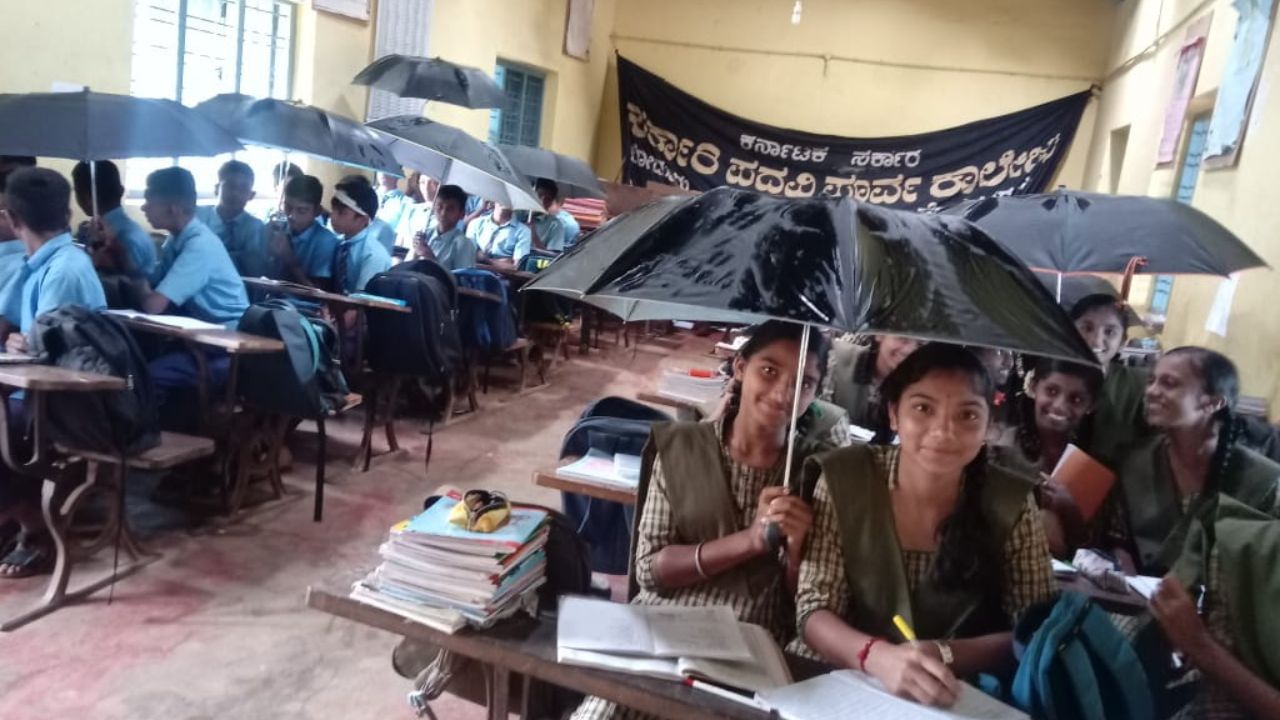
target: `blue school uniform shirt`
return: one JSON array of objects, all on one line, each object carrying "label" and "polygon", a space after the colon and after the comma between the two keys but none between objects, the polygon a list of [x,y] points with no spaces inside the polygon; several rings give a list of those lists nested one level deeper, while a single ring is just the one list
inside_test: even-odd
[{"label": "blue school uniform shirt", "polygon": [[[322,220],[318,219],[303,232],[296,234],[289,232],[294,253],[303,271],[309,278],[331,278],[334,256],[339,240],[337,236],[327,228]],[[285,277],[283,266],[278,260],[271,258],[269,263],[270,267],[270,276],[276,279],[293,279]]]},{"label": "blue school uniform shirt", "polygon": [[151,280],[156,292],[166,297],[180,313],[208,322],[233,326],[239,321],[249,304],[244,284],[221,240],[198,219],[192,219],[180,233],[167,239],[161,249],[159,265]]},{"label": "blue school uniform shirt", "polygon": [[395,245],[412,250],[414,239],[418,232],[427,232],[435,226],[433,204],[428,202],[412,204],[406,211],[396,235]]},{"label": "blue school uniform shirt", "polygon": [[393,226],[375,217],[371,222],[366,231],[389,255],[394,247],[396,242],[396,232]]},{"label": "blue school uniform shirt", "polygon": [[156,245],[150,234],[128,216],[123,208],[119,207],[101,215],[103,223],[113,231],[129,258],[132,266],[127,273],[130,277],[141,278],[149,277],[155,268],[157,260]]},{"label": "blue school uniform shirt", "polygon": [[215,206],[202,206],[197,209],[197,218],[209,228],[222,242],[239,274],[246,277],[260,277],[267,273],[267,259],[265,223],[245,210],[230,220],[224,220],[217,211]]},{"label": "blue school uniform shirt", "polygon": [[74,244],[70,233],[64,233],[49,240],[23,261],[15,278],[5,287],[5,297],[0,303],[4,307],[6,319],[18,326],[22,334],[29,334],[36,317],[62,306],[75,304],[98,310],[106,308],[105,295],[97,273],[88,254]]},{"label": "blue school uniform shirt", "polygon": [[373,235],[374,226],[371,224],[352,238],[341,240],[334,257],[335,271],[343,252],[347,254],[345,278],[341,278],[341,292],[346,293],[362,292],[372,277],[389,269],[392,265],[390,254]]},{"label": "blue school uniform shirt", "polygon": [[402,191],[397,189],[378,193],[379,206],[375,217],[390,226],[393,235],[400,224],[407,209],[413,204],[411,199]]},{"label": "blue school uniform shirt", "polygon": [[516,265],[531,251],[531,235],[529,230],[524,224],[516,222],[514,217],[505,224],[499,225],[490,215],[476,219],[468,228],[466,233],[475,241],[479,248],[493,258],[511,258]]},{"label": "blue school uniform shirt", "polygon": [[0,287],[6,285],[9,280],[16,276],[26,257],[26,247],[20,239],[0,241]]},{"label": "blue school uniform shirt", "polygon": [[581,234],[581,227],[572,214],[562,209],[558,211],[557,216],[564,227],[565,239],[565,249],[569,248],[575,245]]},{"label": "blue school uniform shirt", "polygon": [[451,230],[444,233],[439,232],[437,227],[432,227],[427,234],[427,244],[441,266],[450,271],[474,267],[478,250],[477,243],[460,228],[456,226]]},{"label": "blue school uniform shirt", "polygon": [[559,252],[563,251],[567,243],[566,231],[558,216],[554,215],[543,215],[534,221],[534,226],[538,234],[539,239],[546,250],[554,252]]}]

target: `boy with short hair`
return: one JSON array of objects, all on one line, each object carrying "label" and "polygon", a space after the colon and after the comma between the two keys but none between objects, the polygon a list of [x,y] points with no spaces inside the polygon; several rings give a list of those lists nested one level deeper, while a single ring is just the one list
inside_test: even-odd
[{"label": "boy with short hair", "polygon": [[457,185],[445,185],[438,190],[433,207],[434,225],[415,237],[414,249],[417,257],[436,261],[449,271],[474,267],[479,250],[475,241],[467,236],[459,224],[465,210],[466,193]]},{"label": "boy with short hair", "polygon": [[555,252],[563,252],[567,240],[564,226],[557,214],[558,209],[559,189],[555,182],[546,178],[538,178],[535,184],[535,192],[545,212],[531,216],[528,222],[533,248]]},{"label": "boy with short hair", "polygon": [[[81,161],[74,166],[72,176],[76,203],[87,216],[94,217],[93,188],[95,177],[97,190],[97,216],[104,228],[91,227],[90,252],[95,266],[105,274],[118,273],[134,279],[145,279],[154,271],[157,260],[156,246],[150,235],[136,222],[129,217],[122,206],[122,200],[125,192],[118,166],[110,161],[97,161],[92,171],[88,163]],[[105,238],[116,238],[114,243],[105,242]]]},{"label": "boy with short hair", "polygon": [[332,286],[335,292],[345,293],[362,292],[372,276],[391,268],[390,254],[371,234],[373,227],[371,220],[379,208],[376,192],[364,177],[353,175],[344,178],[335,186],[331,203],[331,225],[342,237],[335,254],[332,275]]},{"label": "boy with short hair", "polygon": [[377,175],[379,186],[377,190],[378,206],[376,214],[376,219],[381,221],[389,227],[393,239],[400,225],[411,202],[407,195],[399,189],[399,177],[380,171]]},{"label": "boy with short hair", "polygon": [[467,229],[467,234],[479,247],[483,260],[495,265],[507,267],[518,267],[521,260],[530,253],[532,244],[531,234],[527,225],[514,221],[512,207],[495,202],[492,214],[475,220]]},{"label": "boy with short hair", "polygon": [[274,224],[268,227],[268,277],[318,287],[329,286],[338,238],[324,226],[320,219],[324,188],[316,177],[302,175],[287,181],[284,190],[284,204],[285,222],[283,227]]},{"label": "boy with short hair", "polygon": [[198,208],[196,217],[210,229],[222,242],[239,274],[246,277],[260,277],[266,272],[265,224],[258,218],[246,212],[246,206],[256,195],[254,190],[255,176],[253,169],[246,163],[236,160],[229,160],[218,169],[218,181],[215,190],[218,200],[217,206],[203,206]]}]

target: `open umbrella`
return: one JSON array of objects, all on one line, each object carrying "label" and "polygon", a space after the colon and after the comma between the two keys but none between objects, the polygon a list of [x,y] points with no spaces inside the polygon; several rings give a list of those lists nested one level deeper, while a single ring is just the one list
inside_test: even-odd
[{"label": "open umbrella", "polygon": [[95,217],[97,212],[96,160],[156,157],[211,156],[243,149],[234,136],[221,126],[189,108],[171,100],[144,98],[85,90],[81,92],[13,94],[0,95],[0,154],[41,156],[87,161],[89,165]]},{"label": "open umbrella", "polygon": [[502,144],[498,147],[518,171],[533,179],[544,178],[552,180],[562,187],[564,197],[587,197],[599,199],[606,199],[606,193],[590,166],[576,158],[539,148]]},{"label": "open umbrella", "polygon": [[378,88],[406,98],[417,98],[447,103],[473,109],[503,107],[506,99],[505,93],[495,80],[478,68],[459,65],[437,58],[391,54],[377,59],[355,76],[352,83]]},{"label": "open umbrella", "polygon": [[672,319],[746,323],[782,318],[862,334],[892,334],[1091,362],[1094,358],[1063,311],[1029,270],[972,224],[958,218],[891,210],[847,200],[787,200],[730,188],[720,188],[692,198],[668,197],[618,218],[588,236],[524,287],[524,291],[545,290],[593,304],[628,320]]},{"label": "open umbrella", "polygon": [[1267,264],[1242,241],[1209,216],[1184,203],[1166,199],[1060,190],[1046,194],[986,198],[957,206],[944,212],[966,218],[980,227],[1033,269],[1062,273],[1088,272],[1123,273],[1133,258],[1146,258],[1141,271],[1158,274],[1203,274],[1227,276],[1237,271]]},{"label": "open umbrella", "polygon": [[286,153],[298,152],[340,164],[400,176],[402,170],[384,140],[364,126],[350,119],[312,106],[275,99],[260,99],[237,93],[220,94],[197,105],[194,109],[228,130],[244,143],[278,149]]},{"label": "open umbrella", "polygon": [[468,192],[515,209],[541,211],[543,207],[531,193],[532,181],[517,171],[501,151],[455,127],[418,116],[403,115],[380,119],[367,124],[384,138],[399,164],[417,170],[438,180],[443,184],[457,185]]}]

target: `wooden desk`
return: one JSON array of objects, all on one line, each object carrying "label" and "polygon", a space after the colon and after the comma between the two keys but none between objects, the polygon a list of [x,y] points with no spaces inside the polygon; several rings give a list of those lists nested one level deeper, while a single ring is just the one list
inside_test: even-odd
[{"label": "wooden desk", "polygon": [[224,329],[205,329],[185,328],[153,321],[143,316],[129,316],[112,313],[112,316],[120,320],[130,329],[179,339],[224,350],[230,354],[254,354],[280,352],[284,350],[284,344],[280,340]]},{"label": "wooden desk", "polygon": [[[450,635],[338,594],[308,587],[306,603],[310,608],[399,635],[437,645],[462,656],[474,659],[492,668],[493,676],[490,686],[496,690],[490,701],[489,717],[506,719],[510,701],[508,690],[511,674],[537,679],[589,695],[594,695],[657,716],[674,720],[767,720],[769,713],[670,681],[608,671],[559,664],[556,660],[556,628],[554,618],[524,618],[505,621],[484,632],[467,629]],[[812,663],[788,657],[797,680],[820,673],[823,669]]]},{"label": "wooden desk", "polygon": [[522,271],[512,267],[503,266],[485,263],[477,263],[475,268],[490,271],[508,278],[517,279],[524,281],[531,280],[537,276],[534,272]]},{"label": "wooden desk", "polygon": [[459,297],[481,300],[491,302],[500,303],[504,300],[498,295],[467,287],[458,286],[457,290]]},{"label": "wooden desk", "polygon": [[126,381],[119,377],[69,370],[51,365],[28,364],[26,365],[0,365],[0,385],[36,392],[80,392],[121,390],[126,388]]},{"label": "wooden desk", "polygon": [[617,502],[627,505],[635,505],[637,500],[637,491],[603,483],[598,483],[583,479],[561,475],[554,470],[533,472],[534,484],[540,486],[609,501]]},{"label": "wooden desk", "polygon": [[688,401],[668,397],[655,392],[644,391],[636,393],[635,398],[641,402],[674,408],[676,412],[676,419],[682,421],[699,421],[704,414],[701,405]]}]

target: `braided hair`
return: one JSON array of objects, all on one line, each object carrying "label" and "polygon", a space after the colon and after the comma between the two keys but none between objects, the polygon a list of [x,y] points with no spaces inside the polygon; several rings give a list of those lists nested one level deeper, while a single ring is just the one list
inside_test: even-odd
[{"label": "braided hair", "polygon": [[[1027,371],[1026,381],[1032,384],[1037,384],[1052,374],[1059,373],[1069,375],[1083,381],[1092,398],[1096,401],[1100,398],[1104,379],[1100,371],[1094,367],[1078,363],[1052,358],[1038,358],[1030,362],[1031,366]],[[1038,429],[1035,422],[1035,400],[1024,392],[1019,394],[1013,407],[1016,441],[1020,450],[1029,459],[1040,460],[1042,450]],[[1080,437],[1090,437],[1092,414],[1085,418],[1075,434]]]},{"label": "braided hair", "polygon": [[1217,493],[1231,469],[1234,454],[1233,447],[1239,440],[1245,424],[1232,412],[1239,397],[1239,376],[1235,364],[1223,354],[1199,346],[1184,346],[1168,351],[1165,357],[1186,356],[1199,376],[1205,393],[1222,398],[1224,403],[1211,419],[1218,424],[1218,438],[1210,464],[1210,470],[1204,486],[1204,493]]},{"label": "braided hair", "polygon": [[[997,591],[1002,580],[1002,566],[1001,549],[995,539],[982,505],[983,489],[988,474],[986,450],[980,450],[965,467],[962,474],[960,494],[954,511],[937,526],[938,548],[931,570],[931,579],[940,589],[949,590],[978,587],[991,592]],[[973,353],[959,346],[933,342],[924,345],[909,356],[883,380],[881,391],[887,405],[897,405],[908,388],[934,372],[960,373],[969,377],[974,392],[983,398],[990,410],[992,406],[993,382],[985,366]]]}]

